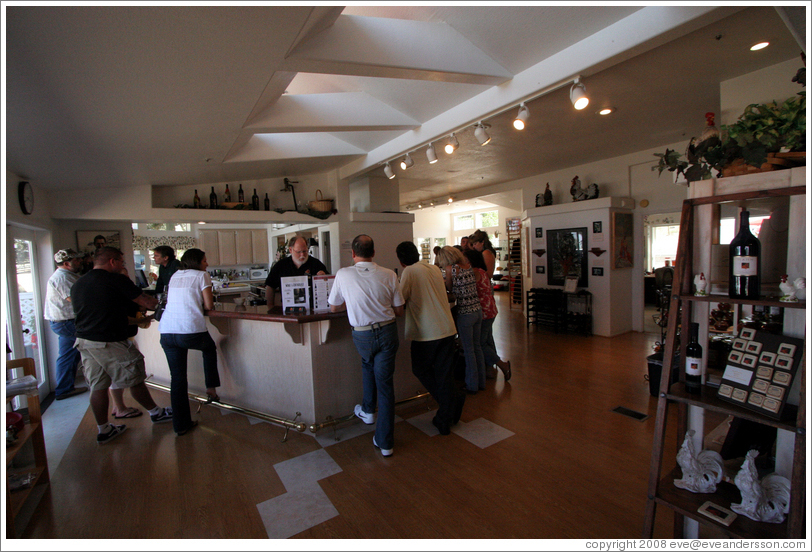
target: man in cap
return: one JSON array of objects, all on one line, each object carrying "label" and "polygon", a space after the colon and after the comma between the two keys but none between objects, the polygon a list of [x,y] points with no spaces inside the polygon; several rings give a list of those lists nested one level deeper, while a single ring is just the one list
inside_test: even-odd
[{"label": "man in cap", "polygon": [[61,249],[54,256],[57,268],[48,281],[45,301],[44,316],[49,322],[51,329],[58,337],[58,357],[56,363],[56,400],[61,400],[87,391],[86,387],[74,387],[75,379],[80,358],[80,352],[74,348],[76,336],[74,312],[70,297],[70,291],[73,285],[79,278],[82,254],[70,249]]}]

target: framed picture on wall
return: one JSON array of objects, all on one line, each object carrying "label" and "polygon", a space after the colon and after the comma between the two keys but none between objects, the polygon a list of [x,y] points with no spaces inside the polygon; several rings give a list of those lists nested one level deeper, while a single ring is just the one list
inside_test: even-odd
[{"label": "framed picture on wall", "polygon": [[602,233],[602,221],[596,221],[592,223],[593,227],[593,233],[598,234]]},{"label": "framed picture on wall", "polygon": [[535,228],[535,237],[538,238],[543,238],[543,228]]},{"label": "framed picture on wall", "polygon": [[578,287],[588,287],[587,236],[587,227],[558,230],[547,230],[548,285],[565,285],[566,276],[578,276]]},{"label": "framed picture on wall", "polygon": [[612,268],[618,269],[625,268],[630,268],[634,266],[634,248],[633,215],[630,213],[613,212],[612,215],[612,227],[611,232]]},{"label": "framed picture on wall", "polygon": [[121,249],[121,240],[119,231],[109,231],[99,230],[91,231],[84,231],[76,230],[77,240],[77,251],[82,252],[94,253],[96,249],[96,240],[104,245]]},{"label": "framed picture on wall", "polygon": [[541,265],[539,265],[535,267],[535,269],[537,274],[545,274],[545,266]]}]

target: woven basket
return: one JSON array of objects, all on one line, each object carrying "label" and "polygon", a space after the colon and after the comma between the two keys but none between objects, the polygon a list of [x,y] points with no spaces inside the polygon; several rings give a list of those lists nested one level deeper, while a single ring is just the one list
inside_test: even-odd
[{"label": "woven basket", "polygon": [[309,208],[314,211],[327,212],[332,211],[333,207],[333,200],[325,200],[323,199],[321,190],[317,190],[316,195],[316,200],[308,202]]}]

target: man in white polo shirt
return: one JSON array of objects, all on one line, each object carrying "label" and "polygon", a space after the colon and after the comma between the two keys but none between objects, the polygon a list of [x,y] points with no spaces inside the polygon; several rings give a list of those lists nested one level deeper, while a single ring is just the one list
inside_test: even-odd
[{"label": "man in white polo shirt", "polygon": [[74,309],[70,297],[71,288],[78,279],[82,267],[81,254],[69,248],[60,250],[53,256],[58,268],[48,280],[44,309],[44,318],[49,321],[51,329],[58,337],[58,356],[56,362],[56,381],[55,396],[56,400],[61,400],[87,391],[87,387],[75,387],[74,384],[80,358],[80,353],[74,346],[76,338]]},{"label": "man in white polo shirt", "polygon": [[404,301],[400,293],[396,273],[371,261],[375,254],[373,238],[362,234],[353,239],[352,247],[353,266],[340,269],[337,273],[328,299],[332,313],[347,310],[349,322],[353,328],[353,340],[362,360],[363,403],[355,406],[355,415],[368,425],[375,423],[376,402],[378,407],[378,416],[373,445],[386,457],[393,455],[394,438],[394,377],[395,359],[399,344],[396,316],[404,315]]}]

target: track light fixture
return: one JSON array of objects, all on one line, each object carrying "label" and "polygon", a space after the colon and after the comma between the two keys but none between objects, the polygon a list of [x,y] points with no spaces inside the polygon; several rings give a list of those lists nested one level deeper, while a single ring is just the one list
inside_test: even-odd
[{"label": "track light fixture", "polygon": [[576,110],[583,110],[589,103],[589,99],[586,94],[586,89],[584,84],[580,82],[580,78],[576,78],[570,90],[570,98]]},{"label": "track light fixture", "polygon": [[491,139],[489,135],[487,134],[486,129],[487,127],[480,121],[476,126],[474,134],[481,146],[483,146],[489,143]]},{"label": "track light fixture", "polygon": [[447,144],[446,144],[444,149],[447,154],[453,154],[456,149],[459,148],[459,143],[454,133],[452,133]]},{"label": "track light fixture", "polygon": [[454,201],[453,197],[449,197],[448,200],[448,202],[449,204],[453,202]]},{"label": "track light fixture", "polygon": [[525,104],[521,102],[518,114],[513,123],[514,128],[518,130],[524,130],[526,122],[529,116],[529,110]]},{"label": "track light fixture", "polygon": [[384,171],[387,178],[391,180],[391,179],[395,178],[395,174],[391,167],[390,163],[388,162],[387,162],[384,167]]},{"label": "track light fixture", "polygon": [[406,170],[414,165],[414,161],[412,159],[410,155],[410,153],[407,153],[404,159],[401,161],[400,166],[402,170]]},{"label": "track light fixture", "polygon": [[427,158],[430,164],[434,164],[438,161],[435,149],[433,145],[433,143],[429,143],[429,145],[426,151]]}]

